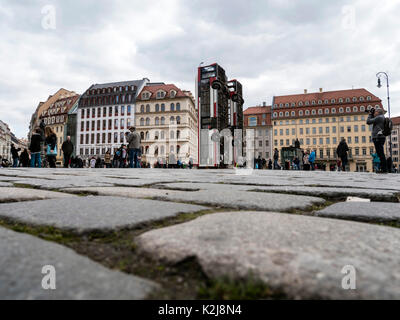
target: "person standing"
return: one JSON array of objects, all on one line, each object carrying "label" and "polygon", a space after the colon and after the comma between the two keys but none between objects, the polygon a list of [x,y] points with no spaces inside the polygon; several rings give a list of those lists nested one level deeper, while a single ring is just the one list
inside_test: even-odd
[{"label": "person standing", "polygon": [[28,149],[23,149],[25,150],[21,153],[20,158],[20,162],[23,168],[24,167],[29,167],[30,157],[29,159],[29,154],[27,150]]},{"label": "person standing", "polygon": [[380,170],[376,173],[388,173],[387,162],[384,151],[384,145],[386,141],[386,137],[383,133],[385,123],[384,110],[382,109],[375,110],[374,108],[371,108],[369,115],[367,119],[367,125],[373,125],[372,132],[372,140],[374,144],[376,152],[380,160]]},{"label": "person standing", "polygon": [[132,168],[140,168],[139,158],[140,156],[140,147],[141,139],[140,135],[136,132],[136,128],[134,127],[130,127],[129,130],[130,132],[127,137],[129,153],[129,167]]},{"label": "person standing", "polygon": [[22,150],[20,148],[16,149],[14,145],[15,144],[11,144],[11,153],[13,161],[13,166],[14,168],[18,167],[19,161],[19,154],[18,152]]},{"label": "person standing", "polygon": [[45,144],[47,147],[46,152],[47,158],[50,168],[56,168],[56,157],[58,153],[57,152],[57,137],[56,135],[50,127],[46,127],[45,130],[45,136],[46,136],[45,140]]},{"label": "person standing", "polygon": [[341,161],[342,169],[342,171],[346,171],[346,167],[348,162],[348,153],[349,149],[345,139],[346,138],[342,137],[340,142],[337,148],[337,154]]},{"label": "person standing", "polygon": [[108,150],[105,155],[104,157],[104,161],[106,166],[106,168],[111,168],[111,155],[110,150]]},{"label": "person standing", "polygon": [[314,171],[315,169],[315,161],[316,155],[315,150],[312,150],[308,158],[308,160],[310,164],[311,170]]},{"label": "person standing", "polygon": [[67,139],[63,142],[62,146],[62,150],[64,155],[64,168],[68,168],[70,163],[72,152],[73,154],[73,150],[74,146],[71,140],[71,137],[67,135]]},{"label": "person standing", "polygon": [[41,143],[43,142],[42,135],[42,130],[38,127],[33,134],[32,133],[29,149],[31,153],[31,167],[34,168],[36,167],[41,168]]}]

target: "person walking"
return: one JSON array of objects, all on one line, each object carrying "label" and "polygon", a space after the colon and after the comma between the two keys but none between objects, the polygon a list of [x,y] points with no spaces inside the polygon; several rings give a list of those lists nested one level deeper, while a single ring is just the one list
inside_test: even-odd
[{"label": "person walking", "polygon": [[39,128],[37,128],[31,137],[31,140],[29,148],[31,155],[31,167],[34,168],[36,167],[41,168],[41,144],[43,141],[42,134],[42,130]]},{"label": "person walking", "polygon": [[58,153],[57,150],[57,137],[56,135],[50,127],[46,127],[45,130],[45,136],[46,136],[45,140],[45,144],[47,147],[46,152],[47,158],[50,168],[56,168],[56,157]]},{"label": "person walking", "polygon": [[348,162],[348,153],[349,149],[347,144],[345,138],[342,137],[340,142],[337,148],[337,154],[341,161],[342,169],[342,171],[346,171],[346,167]]},{"label": "person walking", "polygon": [[311,170],[314,171],[315,169],[315,161],[316,155],[315,150],[312,150],[308,158],[308,160],[310,164]]},{"label": "person walking", "polygon": [[140,168],[140,164],[139,160],[140,154],[140,147],[141,139],[140,135],[136,132],[136,128],[134,127],[130,127],[129,130],[130,132],[127,137],[128,146],[129,154],[129,167],[132,168]]},{"label": "person walking", "polygon": [[386,137],[383,133],[385,123],[384,110],[382,109],[375,110],[374,108],[371,108],[369,115],[367,119],[367,125],[373,125],[372,130],[372,140],[374,144],[376,152],[380,160],[380,170],[376,173],[388,173],[387,162],[384,151],[384,145],[386,141]]},{"label": "person walking", "polygon": [[274,170],[278,169],[279,171],[281,168],[279,164],[278,165],[279,155],[279,151],[276,147],[274,150],[273,160],[274,158]]},{"label": "person walking", "polygon": [[19,154],[18,152],[22,150],[20,148],[16,149],[14,144],[11,144],[11,153],[13,162],[13,166],[14,168],[18,167],[19,161]]},{"label": "person walking", "polygon": [[64,156],[64,168],[68,168],[70,163],[72,152],[73,154],[74,146],[72,142],[70,136],[67,136],[67,139],[63,142],[62,147],[61,146]]}]

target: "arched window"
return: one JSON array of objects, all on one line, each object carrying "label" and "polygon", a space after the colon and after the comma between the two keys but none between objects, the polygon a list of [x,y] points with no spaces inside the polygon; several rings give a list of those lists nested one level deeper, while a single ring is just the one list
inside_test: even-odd
[{"label": "arched window", "polygon": [[180,150],[180,146],[178,144],[177,146],[177,155],[179,155]]},{"label": "arched window", "polygon": [[303,116],[303,110],[300,110],[299,112],[299,116]]},{"label": "arched window", "polygon": [[161,117],[161,125],[165,125],[165,118],[163,117]]},{"label": "arched window", "polygon": [[160,149],[160,154],[163,155],[165,154],[165,150],[164,146],[161,146]]},{"label": "arched window", "polygon": [[146,118],[146,126],[149,126],[150,124],[150,118]]},{"label": "arched window", "polygon": [[164,140],[165,138],[165,132],[163,131],[161,131],[161,139]]},{"label": "arched window", "polygon": [[174,146],[171,145],[170,148],[170,153],[173,153],[174,151]]},{"label": "arched window", "polygon": [[144,132],[140,132],[141,141],[142,140],[144,140]]},{"label": "arched window", "polygon": [[178,125],[181,124],[181,120],[180,116],[177,116],[176,118],[176,122]]},{"label": "arched window", "polygon": [[176,134],[177,138],[178,140],[180,137],[180,132],[178,129]]},{"label": "arched window", "polygon": [[309,109],[308,111],[307,109],[305,112],[305,115],[309,115],[310,113]]},{"label": "arched window", "polygon": [[322,109],[318,109],[318,113],[319,115],[323,114],[323,110]]},{"label": "arched window", "polygon": [[175,119],[172,115],[170,118],[170,124],[175,124]]},{"label": "arched window", "polygon": [[351,108],[350,107],[346,107],[346,112],[351,112]]},{"label": "arched window", "polygon": [[140,110],[141,113],[144,113],[145,112],[145,108],[144,105],[141,105]]},{"label": "arched window", "polygon": [[155,112],[159,112],[160,108],[159,104],[156,104],[155,107]]},{"label": "arched window", "polygon": [[150,105],[146,105],[146,113],[149,113],[150,111]]},{"label": "arched window", "polygon": [[315,115],[316,114],[316,110],[314,109],[311,111],[312,115]]},{"label": "arched window", "polygon": [[329,109],[327,107],[325,110],[325,114],[329,114]]},{"label": "arched window", "polygon": [[154,139],[157,140],[159,139],[159,131],[157,131],[156,130]]},{"label": "arched window", "polygon": [[174,132],[172,129],[170,132],[170,139],[174,139],[174,135],[175,137]]},{"label": "arched window", "polygon": [[279,116],[282,117],[283,116],[283,112],[279,112]]},{"label": "arched window", "polygon": [[159,117],[156,117],[155,120],[155,125],[159,125]]},{"label": "arched window", "polygon": [[303,106],[303,102],[301,100],[298,104],[299,106]]},{"label": "arched window", "polygon": [[361,112],[364,112],[365,111],[365,107],[363,106],[361,106],[360,109]]},{"label": "arched window", "polygon": [[141,118],[140,121],[140,125],[143,126],[144,126],[144,120],[145,122],[144,118]]},{"label": "arched window", "polygon": [[175,107],[174,103],[171,103],[170,106],[170,111],[175,111]]},{"label": "arched window", "polygon": [[341,107],[340,109],[339,107],[339,113],[343,113],[344,111],[345,110]]},{"label": "arched window", "polygon": [[179,111],[180,111],[180,103],[177,103],[176,106],[176,110]]},{"label": "arched window", "polygon": [[159,152],[158,150],[158,146],[155,146],[154,153],[155,157],[157,157]]},{"label": "arched window", "polygon": [[146,131],[145,135],[145,139],[148,140],[150,139],[150,135],[148,131]]},{"label": "arched window", "polygon": [[163,102],[161,105],[161,112],[165,112],[165,105]]},{"label": "arched window", "polygon": [[295,111],[292,111],[291,114],[291,116],[295,116]]},{"label": "arched window", "polygon": [[286,118],[288,115],[289,117],[289,112],[287,110],[285,113]]},{"label": "arched window", "polygon": [[353,107],[353,112],[358,112],[358,107],[356,106]]},{"label": "arched window", "polygon": [[145,149],[145,153],[148,154],[149,154],[149,146],[146,146]]},{"label": "arched window", "polygon": [[334,115],[336,112],[336,108],[332,108],[331,111]]}]

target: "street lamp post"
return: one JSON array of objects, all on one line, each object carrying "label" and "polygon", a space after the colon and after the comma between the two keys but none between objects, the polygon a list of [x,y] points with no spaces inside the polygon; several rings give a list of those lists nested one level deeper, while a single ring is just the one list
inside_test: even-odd
[{"label": "street lamp post", "polygon": [[[382,74],[386,79],[387,87],[387,100],[388,110],[389,120],[391,117],[390,104],[389,85],[389,78],[387,73],[385,72],[378,72],[376,75],[378,79],[378,83],[377,87],[380,88],[382,87],[381,82],[381,78]],[[389,150],[391,161],[392,159],[392,133],[390,133],[389,140]],[[391,170],[393,168],[390,168],[390,172]]]}]

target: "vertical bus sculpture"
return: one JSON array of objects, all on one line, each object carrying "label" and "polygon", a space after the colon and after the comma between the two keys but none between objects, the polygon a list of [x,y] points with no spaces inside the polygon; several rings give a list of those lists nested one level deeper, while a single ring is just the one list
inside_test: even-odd
[{"label": "vertical bus sculpture", "polygon": [[[226,156],[228,152],[226,147],[227,137],[229,135],[232,142],[232,136],[234,133],[234,129],[243,129],[243,109],[242,86],[238,81],[234,80],[228,82],[224,69],[216,63],[211,65],[199,67],[196,82],[196,101],[198,113],[198,162],[199,167],[218,167],[221,163],[221,156],[224,160],[223,163],[227,164]],[[232,134],[227,133],[225,129],[229,129]]]}]

